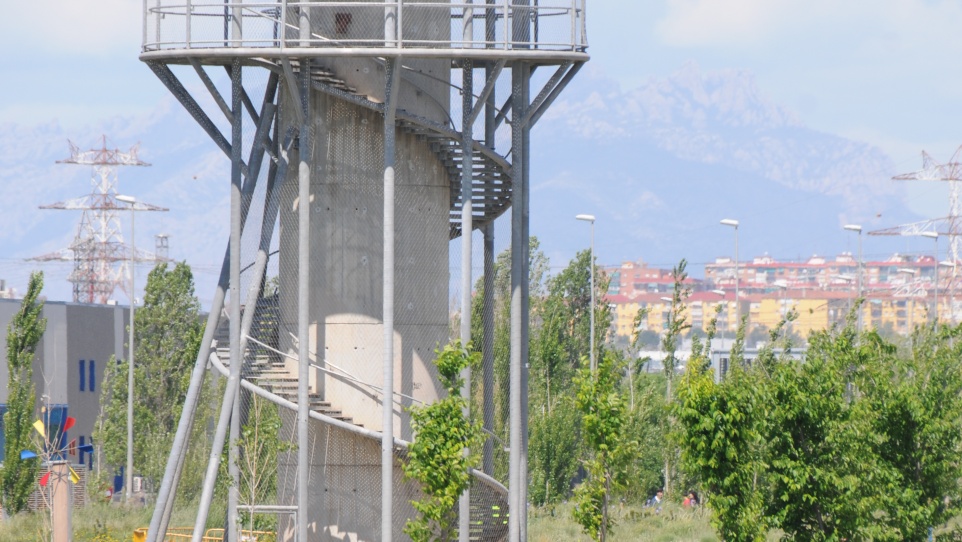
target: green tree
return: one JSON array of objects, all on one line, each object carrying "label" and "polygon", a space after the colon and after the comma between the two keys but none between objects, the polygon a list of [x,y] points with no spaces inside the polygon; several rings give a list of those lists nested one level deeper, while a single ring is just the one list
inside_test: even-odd
[{"label": "green tree", "polygon": [[672,407],[674,399],[673,388],[678,362],[676,355],[678,344],[678,339],[691,327],[687,320],[686,309],[686,301],[692,290],[685,285],[688,276],[686,271],[687,263],[683,258],[672,270],[673,287],[672,298],[665,331],[662,340],[662,348],[664,352],[663,370],[666,384],[665,390],[665,403],[668,407],[667,415],[663,419],[665,425],[663,431],[665,442],[662,447],[664,466],[663,474],[664,480],[664,493],[666,498],[670,498],[673,492],[672,484],[674,480],[675,460],[679,453],[677,447],[673,446],[671,436],[675,429],[675,419],[672,413]]},{"label": "green tree", "polygon": [[[494,446],[494,476],[503,480],[508,474],[508,456],[503,451],[509,439],[508,421],[509,417],[508,402],[509,394],[511,287],[511,252],[510,248],[498,254],[494,262],[492,324],[494,330],[492,354],[494,360],[492,390],[494,412],[493,437],[499,444]],[[549,265],[548,259],[540,249],[537,237],[529,237],[529,300],[532,314],[538,314],[540,301],[544,298]],[[484,314],[484,280],[482,276],[475,284],[472,308],[472,343],[478,351],[483,344]],[[475,373],[472,383],[472,412],[482,413],[483,382],[479,373]],[[531,317],[531,336],[535,335],[539,323],[536,317]]]},{"label": "green tree", "polygon": [[575,380],[577,387],[576,405],[582,416],[582,434],[588,455],[584,461],[587,477],[578,487],[575,492],[576,507],[574,513],[575,519],[592,539],[604,541],[614,524],[609,509],[612,493],[624,487],[627,478],[629,461],[637,448],[637,443],[628,439],[626,428],[628,413],[619,384],[622,378],[622,367],[615,355],[608,353],[599,362],[593,372],[590,367],[581,367]]},{"label": "green tree", "polygon": [[581,449],[579,443],[579,416],[570,398],[566,397],[555,401],[555,408],[551,410],[539,410],[530,413],[529,432],[530,481],[529,488],[529,499],[536,505],[554,503],[564,499],[569,495],[571,482],[577,473]]},{"label": "green tree", "polygon": [[690,364],[679,386],[677,411],[680,428],[681,457],[685,470],[700,479],[711,496],[709,502],[713,514],[712,522],[723,540],[735,542],[752,542],[764,540],[767,530],[765,515],[765,495],[757,486],[758,474],[762,469],[761,458],[757,451],[763,442],[765,415],[765,389],[757,386],[759,366],[746,367],[738,363],[733,365],[722,384],[716,384],[714,374]]},{"label": "green tree", "polygon": [[[238,446],[240,450],[240,504],[245,505],[268,504],[276,500],[278,461],[280,455],[297,449],[294,444],[279,438],[282,423],[278,406],[256,395],[252,395],[247,421],[242,427]],[[247,525],[248,530],[271,531],[276,530],[276,515],[259,515],[243,512],[239,515],[241,523]],[[226,462],[224,460],[222,470],[226,476]]]},{"label": "green tree", "polygon": [[44,303],[39,297],[43,286],[43,272],[33,272],[30,277],[28,288],[19,308],[7,328],[6,349],[8,372],[8,392],[7,409],[3,416],[5,446],[4,451],[5,455],[2,470],[2,507],[5,513],[14,514],[26,509],[29,496],[35,485],[38,466],[36,460],[21,461],[20,454],[22,450],[38,451],[34,441],[31,437],[32,425],[35,420],[35,392],[32,380],[32,369],[36,348],[46,329],[46,319],[41,316]]},{"label": "green tree", "polygon": [[868,380],[860,383],[857,392],[867,396],[878,416],[874,418],[881,444],[875,448],[883,464],[891,466],[900,491],[892,492],[887,496],[884,516],[897,540],[926,540],[928,527],[945,524],[949,519],[959,514],[962,501],[960,490],[962,446],[962,376],[957,361],[962,358],[962,327],[925,327],[920,329],[913,339],[914,348],[904,357],[899,357],[897,347],[873,333],[865,334],[859,349],[862,356],[878,358]]},{"label": "green tree", "polygon": [[[135,438],[134,464],[147,483],[148,489],[152,490],[163,474],[172,438],[175,431],[203,333],[199,303],[194,293],[193,275],[188,264],[181,262],[170,268],[164,263],[158,265],[149,273],[145,287],[143,305],[135,312],[134,423]],[[123,360],[110,366],[105,375],[102,418],[96,439],[103,443],[106,462],[115,466],[124,465],[126,460],[127,388],[128,362]],[[203,424],[195,423],[194,427],[203,430]]]},{"label": "green tree", "polygon": [[660,339],[657,334],[645,329],[643,325],[650,311],[650,307],[641,307],[634,317],[632,329],[625,352],[627,367],[628,414],[627,433],[639,444],[628,465],[629,473],[623,492],[624,499],[631,501],[642,501],[663,486],[663,449],[667,440],[664,430],[667,426],[667,408],[664,391],[666,386],[664,375],[643,372],[644,365],[651,360],[640,360],[639,355],[642,349],[649,345],[659,344]]},{"label": "green tree", "polygon": [[[532,481],[531,498],[536,505],[559,501],[568,495],[571,482],[578,469],[580,419],[571,412],[571,398],[575,393],[573,379],[576,372],[588,357],[590,348],[591,268],[590,251],[581,251],[561,272],[547,280],[545,296],[532,304],[529,357],[530,369],[530,424],[529,469]],[[600,293],[607,290],[608,280],[596,266],[595,303],[596,356],[602,357],[604,341],[612,320],[611,311]]]},{"label": "green tree", "polygon": [[792,345],[784,323],[772,330],[769,342],[752,364],[734,363],[727,377],[717,385],[709,374],[689,369],[679,390],[683,456],[686,467],[700,476],[711,495],[708,501],[716,528],[725,540],[763,540],[767,528],[778,528],[791,540],[926,540],[929,528],[940,525],[959,513],[962,445],[962,374],[957,370],[962,347],[955,344],[962,328],[923,326],[916,331],[911,349],[900,349],[875,331],[856,335],[852,314],[843,328],[812,333],[803,363],[778,354]]},{"label": "green tree", "polygon": [[466,450],[476,450],[483,440],[480,424],[473,422],[463,414],[468,402],[461,395],[462,380],[460,374],[463,369],[476,366],[480,361],[480,354],[472,351],[470,345],[463,347],[457,341],[437,351],[435,360],[441,381],[448,393],[446,397],[426,406],[415,406],[410,409],[415,437],[408,450],[408,456],[403,468],[405,475],[419,483],[425,497],[412,503],[418,514],[416,518],[409,519],[403,530],[416,542],[446,542],[457,538],[457,514],[456,505],[460,496],[470,485],[469,468],[475,466],[477,457],[465,455]]}]

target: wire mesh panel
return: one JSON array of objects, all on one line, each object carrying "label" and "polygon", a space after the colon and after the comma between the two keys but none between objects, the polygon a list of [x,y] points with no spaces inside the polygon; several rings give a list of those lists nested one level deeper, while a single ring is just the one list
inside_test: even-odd
[{"label": "wire mesh panel", "polygon": [[[584,0],[543,0],[523,3],[503,0],[468,2],[451,2],[447,0],[332,0],[256,2],[246,1],[220,2],[208,0],[148,0],[145,17],[144,49],[148,51],[216,47],[267,47],[447,49],[535,49],[561,51],[585,50]],[[384,21],[387,13],[392,19],[396,12],[399,25],[397,35],[386,37]],[[310,20],[309,28],[301,23]]]}]

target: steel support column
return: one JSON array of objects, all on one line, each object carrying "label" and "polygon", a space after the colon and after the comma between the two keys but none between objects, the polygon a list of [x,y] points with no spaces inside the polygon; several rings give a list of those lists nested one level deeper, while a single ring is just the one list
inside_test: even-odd
[{"label": "steel support column", "polygon": [[[485,474],[494,475],[494,469],[494,345],[494,266],[495,258],[494,247],[495,233],[493,220],[483,227],[484,243],[484,292],[482,322],[483,328],[482,361],[483,396],[483,426],[486,432],[482,458],[482,469]],[[495,120],[497,115],[496,102],[496,86],[492,85],[492,92],[487,94],[484,105],[484,128],[485,146],[494,149],[497,126]],[[496,36],[497,18],[495,9],[485,8],[485,39],[491,48]],[[489,62],[485,69],[486,80],[491,83],[495,74]],[[495,0],[485,0],[487,5],[494,5]]]},{"label": "steel support column", "polygon": [[[462,251],[461,258],[461,311],[460,334],[462,346],[466,349],[471,340],[471,312],[473,209],[473,131],[472,127],[473,117],[473,61],[465,60],[462,65],[462,142],[461,197],[462,201],[461,220]],[[464,491],[459,500],[459,542],[468,542],[470,535],[470,489]],[[465,417],[470,417],[471,368],[467,367],[462,372],[461,376],[463,380],[461,393],[465,400]],[[468,19],[472,17],[470,8],[465,8],[465,34],[469,33]],[[464,450],[468,455],[471,450]]]},{"label": "steel support column", "polygon": [[298,361],[297,458],[297,488],[296,497],[298,510],[297,533],[296,542],[308,541],[308,525],[310,521],[308,486],[310,477],[309,467],[309,382],[310,368],[309,335],[310,313],[310,249],[311,163],[313,151],[313,130],[310,101],[311,95],[310,67],[311,61],[308,57],[300,60],[299,94],[300,99],[298,104],[302,112],[299,137],[298,190],[298,335]]},{"label": "steel support column", "polygon": [[393,465],[394,423],[393,403],[394,381],[394,316],[395,236],[395,181],[396,113],[400,59],[388,59],[385,66],[386,81],[385,86],[384,130],[383,261],[383,297],[382,308],[384,348],[383,357],[383,378],[381,460],[382,507],[381,514],[381,542],[393,542],[393,488],[394,484]]},{"label": "steel support column", "polygon": [[512,183],[513,197],[511,213],[512,221],[511,248],[511,304],[510,339],[510,410],[509,522],[509,542],[520,542],[526,538],[524,519],[526,474],[526,445],[523,433],[525,427],[524,412],[525,399],[524,376],[527,312],[527,305],[524,299],[528,274],[528,261],[526,257],[528,240],[525,234],[528,216],[524,194],[527,179],[524,174],[525,132],[521,119],[527,106],[526,100],[529,83],[529,66],[523,62],[516,62],[512,69]]},{"label": "steel support column", "polygon": [[[230,348],[230,363],[231,377],[239,382],[243,363],[240,348],[241,303],[240,296],[241,238],[242,172],[241,167],[243,138],[241,90],[242,86],[242,69],[240,59],[235,59],[232,64],[231,82],[232,92],[232,120],[231,209],[230,218],[231,230],[230,248],[231,252],[229,326]],[[227,538],[228,542],[236,542],[238,520],[236,507],[239,501],[239,484],[240,472],[238,464],[239,458],[238,440],[240,435],[240,418],[239,385],[235,385],[235,395],[232,400],[228,466],[231,485],[228,495],[228,515]]]},{"label": "steel support column", "polygon": [[494,404],[493,400],[494,378],[494,267],[494,225],[491,221],[483,227],[484,245],[484,280],[482,316],[483,335],[482,340],[482,346],[483,428],[486,434],[482,454],[482,471],[492,477],[494,473]]},{"label": "steel support column", "polygon": [[[528,462],[528,446],[529,432],[528,428],[529,410],[529,327],[530,315],[529,290],[530,236],[529,228],[530,220],[530,127],[522,122],[521,131],[522,152],[516,161],[512,159],[513,167],[520,167],[519,177],[524,180],[518,188],[522,218],[522,250],[523,274],[521,278],[521,353],[521,439],[519,485],[520,525],[520,542],[527,542]],[[523,106],[523,110],[517,110],[519,117],[526,113],[529,106],[530,96],[530,72],[526,64],[521,67],[522,75],[520,98],[518,104]]]}]

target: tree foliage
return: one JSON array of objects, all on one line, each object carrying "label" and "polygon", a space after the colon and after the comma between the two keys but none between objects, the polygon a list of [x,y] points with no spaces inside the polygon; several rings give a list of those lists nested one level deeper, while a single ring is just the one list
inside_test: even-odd
[{"label": "tree foliage", "polygon": [[[500,479],[506,478],[509,469],[507,454],[503,452],[509,439],[509,421],[508,399],[510,392],[509,370],[510,366],[511,263],[511,248],[498,253],[494,263],[492,296],[493,300],[492,319],[493,335],[492,339],[493,379],[490,392],[493,398],[494,419],[490,437],[500,443],[494,446],[494,475]],[[537,237],[529,237],[528,277],[531,312],[538,313],[540,301],[544,296],[548,271],[548,259],[540,249]],[[477,281],[471,309],[473,345],[479,352],[483,343],[480,339],[484,334],[484,309],[485,289],[483,277]],[[482,412],[484,385],[482,378],[477,377],[472,380],[472,412]],[[536,333],[537,323],[532,321],[531,334]]]},{"label": "tree foliage", "polygon": [[[278,460],[281,455],[295,450],[296,446],[291,442],[280,438],[282,422],[278,405],[252,394],[246,422],[241,428],[241,435],[237,443],[240,451],[240,485],[239,489],[240,505],[256,505],[270,503],[276,501],[278,473]],[[239,514],[240,523],[252,531],[276,530],[276,515],[256,515],[245,511]],[[221,463],[225,471],[227,461]]]},{"label": "tree foliage", "polygon": [[[165,465],[203,333],[203,324],[200,319],[200,305],[194,293],[194,280],[189,266],[182,261],[170,268],[164,263],[157,265],[148,275],[142,306],[135,311],[134,393],[136,400],[134,407],[134,464],[151,489],[161,479]],[[102,419],[95,438],[102,443],[107,463],[116,466],[124,465],[126,458],[126,424],[128,359],[110,364],[105,373]]]},{"label": "tree foliage", "polygon": [[33,424],[36,419],[35,408],[36,397],[32,376],[36,348],[46,329],[46,319],[41,316],[44,303],[39,297],[43,286],[43,272],[33,272],[30,277],[28,288],[19,308],[8,326],[6,341],[6,351],[8,371],[8,392],[7,409],[3,416],[5,444],[5,455],[0,478],[2,485],[2,507],[5,513],[14,514],[27,508],[29,496],[35,486],[38,467],[36,460],[20,460],[21,450],[38,451],[35,441],[31,437]]},{"label": "tree foliage", "polygon": [[476,456],[466,456],[466,450],[476,450],[483,441],[481,426],[464,415],[468,401],[461,395],[462,380],[460,376],[463,369],[476,366],[480,361],[480,354],[456,342],[436,352],[436,363],[441,381],[448,393],[447,397],[428,405],[411,407],[412,426],[416,436],[408,449],[408,458],[403,467],[405,475],[419,483],[425,497],[412,503],[419,516],[408,520],[404,532],[416,542],[444,542],[457,539],[457,501],[470,484],[469,468],[476,464]]},{"label": "tree foliage", "polygon": [[596,370],[592,371],[590,367],[581,367],[575,380],[577,387],[576,406],[582,414],[582,435],[588,455],[583,463],[588,476],[575,490],[576,508],[574,512],[575,519],[592,539],[604,541],[614,524],[609,509],[612,493],[626,486],[629,461],[637,449],[637,442],[629,440],[626,428],[628,413],[619,384],[622,377],[622,366],[614,354],[606,354],[599,362]]},{"label": "tree foliage", "polygon": [[[962,350],[955,340],[961,328],[920,328],[910,351],[903,352],[876,332],[856,334],[851,316],[846,327],[811,334],[804,361],[792,360],[768,345],[753,364],[735,363],[725,380],[716,384],[712,375],[689,370],[681,384],[679,414],[683,429],[683,456],[686,466],[700,476],[710,496],[714,524],[724,540],[761,540],[769,527],[780,529],[792,540],[926,540],[929,528],[939,526],[959,512],[962,445],[962,373],[957,369]],[[782,325],[771,332],[780,349],[788,346]]]},{"label": "tree foliage", "polygon": [[[572,398],[578,390],[573,378],[590,357],[591,276],[591,252],[586,250],[578,253],[565,269],[547,280],[543,298],[532,302],[529,357],[530,369],[529,398],[530,404],[529,423],[530,427],[529,470],[531,477],[530,499],[536,504],[554,503],[567,497],[579,467],[578,458],[581,453],[581,420],[572,407]],[[595,355],[600,358],[605,354],[604,341],[612,321],[611,310],[600,293],[607,290],[608,280],[595,266]]]}]

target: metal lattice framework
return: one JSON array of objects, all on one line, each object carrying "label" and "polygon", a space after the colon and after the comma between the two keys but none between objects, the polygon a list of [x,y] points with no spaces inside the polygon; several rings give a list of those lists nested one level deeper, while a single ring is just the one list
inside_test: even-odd
[{"label": "metal lattice framework", "polygon": [[[231,233],[205,333],[148,532],[148,541],[161,541],[167,529],[209,363],[226,381],[193,534],[198,541],[208,521],[222,450],[228,448],[228,539],[236,539],[239,510],[269,510],[289,518],[282,529],[286,540],[366,539],[397,540],[419,489],[399,475],[411,434],[408,407],[438,398],[429,349],[452,338],[480,346],[483,358],[476,400],[487,435],[481,468],[459,505],[459,540],[523,540],[526,521],[526,397],[529,132],[586,61],[585,0],[388,1],[334,0],[272,2],[155,0],[146,5],[142,59],[231,161]],[[240,503],[239,430],[254,408],[254,396],[266,400],[280,412],[283,436],[294,448],[278,458],[277,502]],[[504,381],[494,375],[494,223],[502,216],[510,220],[510,352],[503,352],[508,368]],[[473,277],[473,237],[483,237],[483,276]],[[481,336],[472,337],[470,308],[481,306]],[[195,97],[181,78],[194,75],[208,94]],[[503,405],[492,404],[495,387],[509,396]],[[275,292],[267,295],[267,274],[276,271]],[[448,298],[457,292],[457,312],[449,313]],[[474,277],[482,286],[475,300]],[[472,394],[470,372],[464,390]],[[508,454],[505,469],[495,463]]]},{"label": "metal lattice framework", "polygon": [[[943,163],[937,162],[927,151],[922,151],[923,166],[920,170],[895,176],[892,180],[903,181],[933,181],[949,183],[949,215],[942,218],[931,219],[873,231],[868,235],[879,236],[925,236],[935,234],[936,238],[947,237],[949,241],[949,256],[952,263],[950,276],[945,280],[940,279],[939,261],[935,261],[935,288],[954,292],[958,278],[956,269],[962,255],[962,183],[962,146],[960,146],[948,162]],[[951,318],[955,322],[958,309],[954,295],[949,298]]]},{"label": "metal lattice framework", "polygon": [[[137,158],[137,145],[125,152],[118,149],[108,149],[106,137],[102,136],[102,143],[99,149],[82,150],[68,140],[71,152],[70,157],[56,163],[92,166],[92,193],[82,197],[42,206],[39,209],[72,210],[82,212],[76,235],[69,247],[53,253],[30,258],[34,261],[73,261],[74,267],[67,280],[73,284],[73,302],[106,304],[118,287],[132,298],[134,292],[127,292],[125,279],[133,270],[128,268],[129,262],[152,262],[164,260],[151,252],[137,250],[131,255],[132,248],[125,244],[117,212],[130,209],[128,205],[116,200],[117,168],[125,166],[147,166],[151,165]],[[168,209],[143,203],[137,203],[135,211],[165,211]]]}]

